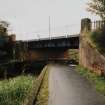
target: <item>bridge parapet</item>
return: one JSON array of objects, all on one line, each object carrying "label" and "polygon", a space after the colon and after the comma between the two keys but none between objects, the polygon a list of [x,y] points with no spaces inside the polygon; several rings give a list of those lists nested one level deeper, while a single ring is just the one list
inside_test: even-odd
[{"label": "bridge parapet", "polygon": [[54,37],[51,39],[48,38],[40,40],[33,40],[23,42],[28,44],[25,44],[29,47],[27,48],[32,50],[33,48],[33,50],[36,49],[40,48],[38,49],[43,48],[67,48],[78,49],[79,47],[79,33],[78,35],[65,37],[64,36],[62,37]]},{"label": "bridge parapet", "polygon": [[66,39],[74,37],[79,37],[81,35],[79,34],[76,34],[72,35],[68,35],[55,37],[48,38],[50,37],[46,38],[35,39],[23,41],[26,42],[39,41],[41,41],[47,40],[48,42],[48,40],[61,39],[65,38]]}]

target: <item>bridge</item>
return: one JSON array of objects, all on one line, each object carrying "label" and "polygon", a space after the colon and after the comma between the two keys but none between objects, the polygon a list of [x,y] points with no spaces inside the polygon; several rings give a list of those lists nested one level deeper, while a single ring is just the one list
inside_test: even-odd
[{"label": "bridge", "polygon": [[69,49],[78,49],[79,47],[79,34],[75,34],[75,35],[64,36],[56,37],[48,38],[44,38],[37,40],[38,39],[32,40],[22,41],[22,47],[24,46],[25,50],[26,51],[22,53],[24,53],[23,56],[25,56],[25,59],[31,61],[29,60],[34,61],[66,61],[70,60],[69,53]]},{"label": "bridge", "polygon": [[62,36],[58,37],[44,38],[37,40],[32,40],[24,41],[24,44],[25,42],[29,50],[35,50],[33,49],[37,50],[35,49],[51,48],[58,48],[69,49],[67,48],[74,49],[78,49],[79,47],[79,34],[75,34],[77,35]]}]

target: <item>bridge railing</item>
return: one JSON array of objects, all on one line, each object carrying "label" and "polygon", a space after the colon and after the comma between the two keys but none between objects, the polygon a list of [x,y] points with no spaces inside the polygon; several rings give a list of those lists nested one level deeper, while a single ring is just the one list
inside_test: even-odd
[{"label": "bridge railing", "polygon": [[81,24],[81,32],[88,32],[93,31],[99,29],[99,30],[105,27],[105,20],[93,21],[92,23],[91,19],[87,18],[83,18],[85,19],[82,19]]},{"label": "bridge railing", "polygon": [[79,34],[69,35],[70,34],[67,35],[59,36],[48,38],[50,37],[46,38],[43,38],[30,40],[23,41],[26,42],[37,41],[48,40],[61,39],[66,38],[77,37],[81,34],[77,33]]}]

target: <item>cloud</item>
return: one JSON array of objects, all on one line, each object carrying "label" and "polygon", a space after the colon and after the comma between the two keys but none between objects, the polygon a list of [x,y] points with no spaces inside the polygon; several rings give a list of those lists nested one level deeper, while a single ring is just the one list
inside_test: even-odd
[{"label": "cloud", "polygon": [[[47,37],[48,35],[48,27],[49,23],[48,22],[49,16],[51,16],[51,29],[52,34],[54,33],[59,34],[57,33],[61,33],[63,34],[65,29],[65,25],[79,24],[81,19],[81,18],[86,17],[91,17],[91,15],[86,12],[85,9],[85,1],[88,1],[86,0],[0,0],[0,18],[4,20],[6,20],[10,22],[12,30],[17,34],[17,39],[28,39],[37,38],[37,34],[41,34],[41,37]],[[61,29],[58,31],[59,30],[55,28],[57,27],[61,27],[62,25],[63,29]],[[78,26],[74,26],[78,29],[81,27],[77,25]],[[69,30],[68,32],[70,33]],[[93,16],[92,18],[94,18]]]}]

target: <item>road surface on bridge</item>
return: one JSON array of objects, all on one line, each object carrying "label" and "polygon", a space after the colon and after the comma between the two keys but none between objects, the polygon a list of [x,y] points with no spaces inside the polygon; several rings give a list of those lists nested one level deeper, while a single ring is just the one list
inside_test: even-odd
[{"label": "road surface on bridge", "polygon": [[69,67],[58,65],[50,65],[49,70],[50,70],[49,75],[49,105],[105,105],[105,97],[101,95],[97,92],[96,91],[92,84],[85,78],[80,75],[76,72],[74,67]]}]

